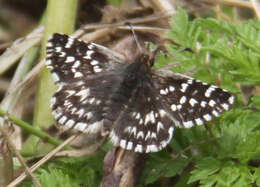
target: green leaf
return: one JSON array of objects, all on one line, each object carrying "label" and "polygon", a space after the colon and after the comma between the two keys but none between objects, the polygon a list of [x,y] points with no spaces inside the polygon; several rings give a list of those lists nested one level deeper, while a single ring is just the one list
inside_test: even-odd
[{"label": "green leaf", "polygon": [[[183,9],[179,9],[177,13],[173,16],[173,20],[171,24],[172,29],[168,34],[168,35],[170,38],[174,38],[174,41],[179,44],[185,44],[187,33],[188,35],[189,23],[187,13]],[[187,46],[185,45],[184,45],[182,46]]]},{"label": "green leaf", "polygon": [[120,6],[122,4],[123,0],[108,0],[108,3],[115,6]]},{"label": "green leaf", "polygon": [[214,158],[210,157],[205,157],[196,165],[196,169],[191,172],[192,175],[191,176],[188,182],[189,183],[191,183],[199,180],[201,181],[205,180],[211,175],[215,173],[220,169],[221,163],[221,162]]},{"label": "green leaf", "polygon": [[260,186],[260,168],[258,167],[256,168],[254,168],[254,175],[256,183],[256,186]]},{"label": "green leaf", "polygon": [[144,168],[142,179],[146,185],[149,184],[153,183],[157,180],[162,177],[172,177],[177,175],[181,173],[186,166],[188,165],[189,161],[188,159],[180,158],[172,159],[174,158],[169,157],[169,155],[166,155],[162,153],[158,153],[160,154],[151,155],[148,161],[147,161],[145,169]]},{"label": "green leaf", "polygon": [[204,187],[219,186],[250,186],[254,181],[254,177],[251,173],[249,167],[246,165],[241,165],[236,163],[232,161],[221,161],[216,159],[212,157],[208,157],[203,159],[197,164],[195,168],[191,173],[192,175],[187,183],[191,183],[196,181],[200,181],[200,186]]}]

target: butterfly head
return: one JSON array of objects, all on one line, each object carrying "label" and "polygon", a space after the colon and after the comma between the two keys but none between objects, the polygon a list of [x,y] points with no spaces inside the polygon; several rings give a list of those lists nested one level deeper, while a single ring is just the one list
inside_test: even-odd
[{"label": "butterfly head", "polygon": [[146,53],[145,53],[138,55],[135,61],[135,62],[145,65],[148,70],[150,70],[154,64],[154,55]]}]

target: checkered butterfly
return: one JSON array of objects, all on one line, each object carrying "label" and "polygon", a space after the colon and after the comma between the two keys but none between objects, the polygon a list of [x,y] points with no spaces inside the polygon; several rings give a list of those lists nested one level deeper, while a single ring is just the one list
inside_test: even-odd
[{"label": "checkered butterfly", "polygon": [[208,84],[181,74],[175,73],[169,70],[164,70],[160,69],[156,70],[152,69],[153,61],[149,55],[141,54],[132,62],[128,62],[119,54],[95,43],[87,43],[62,34],[54,34],[47,43],[47,52],[46,65],[50,69],[56,83],[59,87],[57,91],[53,96],[51,100],[51,105],[54,116],[58,123],[67,127],[79,130],[85,133],[100,133],[102,128],[109,129],[110,138],[114,145],[119,146],[124,149],[131,150],[143,153],[156,152],[167,146],[172,138],[174,130],[174,125],[180,127],[189,128],[195,125],[201,125],[209,121],[218,116],[225,111],[229,110],[234,102],[234,97],[228,92],[216,86]]}]

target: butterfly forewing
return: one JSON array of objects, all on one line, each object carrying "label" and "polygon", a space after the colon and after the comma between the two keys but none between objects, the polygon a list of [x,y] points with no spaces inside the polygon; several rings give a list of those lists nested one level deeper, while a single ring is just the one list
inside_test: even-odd
[{"label": "butterfly forewing", "polygon": [[[147,58],[137,58],[139,62],[127,63],[122,56],[102,46],[92,43],[88,43],[59,34],[54,34],[47,44],[47,54],[46,63],[49,68],[59,87],[58,91],[54,94],[51,100],[51,105],[54,116],[58,123],[77,130],[88,133],[98,133],[104,129],[110,133],[110,138],[114,144],[125,149],[143,153],[156,152],[165,147],[170,141],[173,135],[174,128],[173,125],[187,128],[197,125],[201,125],[208,121],[211,121],[225,111],[229,110],[234,101],[234,97],[227,91],[212,85],[207,84],[181,74],[165,70],[151,70],[149,66],[153,63],[147,63]],[[146,59],[144,62],[139,59]]]},{"label": "butterfly forewing", "polygon": [[92,43],[87,43],[77,39],[72,38],[66,35],[60,34],[54,34],[49,40],[47,44],[47,54],[46,62],[46,66],[52,69],[52,74],[55,80],[55,81],[65,83],[65,84],[78,82],[83,80],[94,75],[101,74],[108,71],[112,71],[116,68],[120,68],[120,60],[112,56],[113,59],[107,54],[96,44]]}]

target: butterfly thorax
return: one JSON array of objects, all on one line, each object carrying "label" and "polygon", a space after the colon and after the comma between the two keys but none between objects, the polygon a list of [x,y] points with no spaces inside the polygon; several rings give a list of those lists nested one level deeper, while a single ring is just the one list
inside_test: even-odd
[{"label": "butterfly thorax", "polygon": [[[116,119],[112,118],[117,118],[119,114],[114,114],[116,113],[125,110],[125,106],[126,106],[133,102],[139,94],[143,94],[143,91],[140,92],[140,90],[144,90],[148,91],[151,86],[152,82],[151,81],[152,74],[151,73],[151,68],[152,67],[148,66],[147,61],[149,60],[149,56],[143,55],[139,55],[134,62],[128,64],[125,68],[121,73],[120,77],[122,78],[118,83],[117,85],[114,85],[114,88],[111,94],[111,97],[108,99],[107,106],[109,109],[105,112],[106,114],[106,119],[108,119],[112,121]],[[115,107],[116,109],[120,108],[121,109],[116,112]]]},{"label": "butterfly thorax", "polygon": [[142,54],[138,56],[134,62],[129,64],[125,69],[123,73],[123,76],[124,78],[121,85],[122,87],[122,89],[124,89],[128,90],[128,93],[132,91],[132,90],[141,86],[142,87],[146,85],[144,84],[149,84],[151,79],[151,67],[150,58],[149,56],[145,54]]},{"label": "butterfly thorax", "polygon": [[[104,129],[108,129],[111,128],[113,123],[115,124],[115,122],[121,114],[124,111],[128,110],[129,105],[134,102],[138,98],[140,94],[144,94],[143,90],[148,91],[152,84],[151,79],[152,75],[151,72],[151,68],[148,64],[149,56],[143,55],[139,55],[134,62],[130,63],[124,68],[120,74],[121,80],[118,80],[117,85],[116,83],[110,93],[110,97],[107,100],[103,109],[103,116],[105,120],[104,123]],[[106,94],[108,93],[103,93]]]}]

